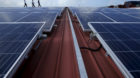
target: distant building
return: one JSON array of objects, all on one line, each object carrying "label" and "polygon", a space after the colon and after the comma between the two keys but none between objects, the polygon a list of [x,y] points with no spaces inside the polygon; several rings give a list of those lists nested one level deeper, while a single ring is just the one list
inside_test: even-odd
[{"label": "distant building", "polygon": [[107,7],[111,8],[114,8],[116,6],[113,5],[111,5]]},{"label": "distant building", "polygon": [[127,1],[129,2],[125,2],[124,5],[126,8],[133,7],[140,7],[140,1]]},{"label": "distant building", "polygon": [[125,8],[125,6],[120,4],[119,6],[118,4],[118,8]]}]

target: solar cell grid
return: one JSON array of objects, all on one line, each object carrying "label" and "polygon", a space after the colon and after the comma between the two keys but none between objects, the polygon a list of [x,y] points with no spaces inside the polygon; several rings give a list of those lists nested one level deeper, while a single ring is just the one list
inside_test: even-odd
[{"label": "solar cell grid", "polygon": [[140,13],[140,10],[138,9],[115,9],[118,11],[124,13]]},{"label": "solar cell grid", "polygon": [[76,14],[78,18],[81,23],[82,27],[84,31],[89,31],[90,29],[88,25],[89,20],[90,21],[95,22],[114,22],[112,20],[106,17],[100,13],[78,13]]},{"label": "solar cell grid", "polygon": [[109,8],[103,8],[102,7],[101,12],[106,13],[113,13],[120,12],[118,11],[114,8],[115,9]]},{"label": "solar cell grid", "polygon": [[140,22],[140,19],[133,17],[130,16],[125,14],[119,13],[104,13],[105,15],[117,21],[118,22]]},{"label": "solar cell grid", "polygon": [[[19,62],[21,58],[23,58],[25,57],[21,55],[24,54],[26,54],[26,50],[27,52],[33,44],[34,42],[37,38],[40,33],[41,31],[42,33],[42,29],[45,24],[46,23],[4,23],[6,24],[2,23],[4,24],[0,24],[0,27],[3,29],[0,29],[0,45],[1,43],[0,48],[0,73],[1,77],[5,76],[6,74],[8,75],[10,75],[6,73],[10,70],[13,65],[17,65],[16,59],[17,60],[19,57]],[[14,70],[14,68],[11,69]]]},{"label": "solar cell grid", "polygon": [[0,12],[30,12],[29,8],[16,8],[8,7],[10,8],[4,7],[0,7]]},{"label": "solar cell grid", "polygon": [[50,32],[55,21],[58,14],[59,13],[34,13],[30,14],[30,15],[23,18],[18,21],[21,22],[46,22],[45,25],[44,29],[49,32]]},{"label": "solar cell grid", "polygon": [[140,13],[126,13],[129,15],[133,16],[137,18],[140,18]]},{"label": "solar cell grid", "polygon": [[0,13],[0,22],[14,22],[23,17],[27,15],[29,13]]},{"label": "solar cell grid", "polygon": [[[137,30],[140,30],[140,23],[97,23],[91,22],[93,23],[89,24],[91,29],[92,29],[92,31],[96,32],[102,37],[97,36],[99,39],[104,46],[106,48],[107,48],[107,46],[109,46],[110,50],[106,49],[106,50],[108,51],[107,52],[111,50],[113,52],[119,59],[122,63],[132,75],[136,78],[138,78],[140,75],[139,76],[140,70],[140,47],[139,49],[140,45],[140,41],[138,34],[140,31]],[[108,45],[106,46],[104,45],[106,44],[103,44],[103,41],[101,41],[103,38],[104,42]],[[105,31],[101,30],[100,32],[100,29],[105,29]],[[123,68],[122,68],[122,69],[126,70]],[[116,30],[111,30],[114,29]],[[110,51],[109,53],[111,54]],[[136,37],[137,35],[138,37]],[[99,26],[101,27],[98,27]]]},{"label": "solar cell grid", "polygon": [[1,44],[0,47],[0,78],[9,76],[10,74],[10,72],[15,72],[16,68],[24,58],[27,53],[28,53],[38,36],[39,35],[41,34],[43,29],[45,29],[49,31],[51,31],[52,28],[57,16],[60,12],[61,15],[61,10],[62,12],[63,8],[40,8],[36,9],[30,8],[22,9],[24,8],[6,8],[4,9],[0,8],[0,44]]}]

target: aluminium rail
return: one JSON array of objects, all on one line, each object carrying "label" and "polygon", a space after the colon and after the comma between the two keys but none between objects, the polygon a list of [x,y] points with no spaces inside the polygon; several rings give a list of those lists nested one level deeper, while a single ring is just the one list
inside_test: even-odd
[{"label": "aluminium rail", "polygon": [[81,53],[77,40],[75,32],[73,26],[70,15],[68,11],[67,9],[67,11],[69,20],[70,26],[72,33],[73,41],[75,49],[77,61],[78,62],[78,66],[80,74],[80,78],[88,78],[87,74],[84,63]]},{"label": "aluminium rail", "polygon": [[[86,32],[90,32],[92,30],[88,29],[84,29],[84,27],[81,22],[76,12],[75,13],[75,14],[80,24],[80,26],[81,26],[83,31]],[[87,25],[88,25],[88,24],[87,23]]]},{"label": "aluminium rail", "polygon": [[[91,24],[91,23],[95,23],[93,22],[88,22],[89,27],[91,28],[92,32],[96,34],[96,36],[99,40],[103,46],[106,51],[112,59],[117,66],[124,76],[126,78],[134,78],[132,75],[123,64],[119,59],[114,53],[104,40],[102,38],[100,35]],[[116,22],[111,22],[114,23],[118,23]]]},{"label": "aluminium rail", "polygon": [[[28,54],[31,49],[31,48],[39,36],[40,35],[42,34],[42,30],[44,25],[46,24],[44,23],[42,23],[42,25],[38,31],[37,32],[32,39],[28,44],[23,51],[18,57],[14,63],[9,69],[6,74],[5,74],[3,78],[11,78],[13,76],[20,65],[25,58],[27,54]],[[16,24],[17,23],[18,25],[19,22],[14,22],[11,24]],[[23,23],[25,23],[24,21]],[[29,21],[28,23],[30,23]]]}]

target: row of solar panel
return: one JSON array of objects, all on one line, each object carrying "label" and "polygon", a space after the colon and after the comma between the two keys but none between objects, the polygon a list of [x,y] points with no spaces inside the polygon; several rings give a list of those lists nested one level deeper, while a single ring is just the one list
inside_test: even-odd
[{"label": "row of solar panel", "polygon": [[[16,67],[19,65],[22,60],[23,59],[24,59],[26,55],[31,48],[34,43],[45,28],[47,31],[51,31],[53,25],[60,10],[59,11],[56,7],[56,12],[52,12],[52,14],[50,11],[53,11],[53,9],[51,10],[49,7],[49,11],[50,12],[42,12],[38,13],[32,12],[22,13],[22,11],[26,10],[23,8],[3,8],[5,9],[0,8],[0,65],[0,78],[6,77],[10,76],[11,72],[15,72]],[[48,9],[48,8],[40,8],[35,10],[40,11],[45,9]],[[26,11],[27,9],[34,10],[36,9],[27,8]],[[6,12],[1,12],[4,11]],[[12,11],[14,12],[11,12]]]},{"label": "row of solar panel", "polygon": [[139,18],[140,14],[133,14],[133,16],[128,14],[120,13],[100,13],[102,12],[96,13],[82,13],[78,12],[77,14],[76,12],[76,15],[79,20],[80,21],[84,31],[90,31],[90,29],[88,25],[88,22],[140,22],[140,16]]},{"label": "row of solar panel", "polygon": [[86,7],[79,7],[81,8],[75,7],[70,7],[70,9],[72,12],[74,14],[78,12],[87,12],[91,13],[96,12],[109,13],[115,13],[113,12],[118,13],[118,12],[127,13],[140,13],[140,10],[138,9],[124,9],[120,8],[122,9],[118,8],[112,8],[114,9],[110,8],[100,8]]},{"label": "row of solar panel", "polygon": [[[140,70],[139,72],[140,68],[140,23],[97,23],[99,24],[95,23],[91,23],[91,29],[96,29],[94,30],[93,31],[98,33],[108,46],[109,46],[113,53],[115,53],[117,57],[118,57],[128,70],[135,78],[139,78],[140,76]],[[105,45],[104,47],[106,47]]]},{"label": "row of solar panel", "polygon": [[[134,78],[132,77],[139,78],[140,76],[140,10],[138,9],[123,9],[115,8],[117,9],[105,8],[71,8],[72,12],[76,15],[84,31],[90,31],[90,29],[95,33],[97,33],[96,35],[105,49],[115,62],[118,66],[124,75],[125,77]],[[89,27],[90,25],[90,28]]]},{"label": "row of solar panel", "polygon": [[46,22],[46,26],[45,24],[46,27],[43,27],[48,31],[52,30],[51,29],[51,27],[53,23],[57,16],[57,12],[55,13],[0,13],[0,22]]},{"label": "row of solar panel", "polygon": [[27,45],[29,47],[28,45],[33,46],[30,44],[34,41],[32,40],[35,36],[37,37],[36,33],[37,34],[39,34],[38,31],[42,32],[40,30],[43,26],[43,24],[42,23],[28,24],[30,23],[26,24],[23,23],[19,24],[21,23],[16,24],[15,22],[15,24],[11,23],[12,24],[8,23],[10,24],[0,24],[0,27],[3,29],[0,29],[0,45],[1,43],[0,48],[0,74],[5,75],[15,62],[22,53],[24,53],[25,50],[26,52],[27,47],[26,49]]},{"label": "row of solar panel", "polygon": [[50,12],[56,12],[60,15],[63,9],[62,7],[51,7],[47,8],[0,8],[0,12],[39,12],[43,13]]}]

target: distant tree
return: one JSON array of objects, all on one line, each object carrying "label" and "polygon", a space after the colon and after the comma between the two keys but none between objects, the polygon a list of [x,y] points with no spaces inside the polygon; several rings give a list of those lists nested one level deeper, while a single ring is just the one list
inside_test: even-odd
[{"label": "distant tree", "polygon": [[118,5],[118,8],[124,8],[124,5]]},{"label": "distant tree", "polygon": [[114,5],[110,5],[109,8],[114,8],[115,6]]}]

